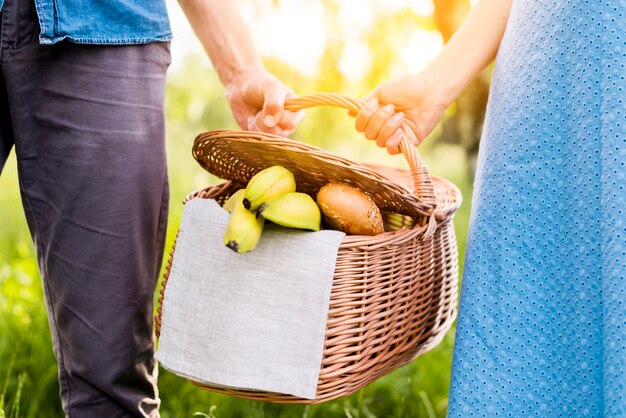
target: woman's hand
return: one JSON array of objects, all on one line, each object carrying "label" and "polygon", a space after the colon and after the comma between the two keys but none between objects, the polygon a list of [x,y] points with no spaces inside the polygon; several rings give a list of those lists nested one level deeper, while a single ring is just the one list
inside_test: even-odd
[{"label": "woman's hand", "polygon": [[254,69],[237,74],[226,86],[228,100],[234,116],[239,125],[244,129],[251,130],[258,130],[283,136],[288,136],[293,132],[304,116],[303,112],[292,112],[284,110],[284,101],[291,97],[295,97],[295,93],[268,72],[262,69]]},{"label": "woman's hand", "polygon": [[423,73],[383,82],[366,97],[367,105],[356,115],[356,128],[358,132],[363,132],[368,139],[375,140],[378,146],[386,148],[391,155],[400,153],[400,144],[402,136],[401,125],[405,120],[416,135],[418,142],[413,145],[417,146],[430,133],[441,119],[446,109],[452,100],[446,98],[439,89],[437,83],[429,82],[427,73]]},{"label": "woman's hand", "polygon": [[358,113],[356,123],[357,130],[365,133],[366,137],[376,141],[379,146],[384,147],[392,154],[398,154],[401,135],[398,130],[402,121],[394,112],[403,112],[404,118],[417,136],[417,145],[427,136],[441,119],[445,110],[450,104],[495,56],[504,32],[511,8],[512,0],[477,0],[469,15],[441,52],[425,71],[419,74],[385,82],[380,85],[366,97],[368,105]]}]

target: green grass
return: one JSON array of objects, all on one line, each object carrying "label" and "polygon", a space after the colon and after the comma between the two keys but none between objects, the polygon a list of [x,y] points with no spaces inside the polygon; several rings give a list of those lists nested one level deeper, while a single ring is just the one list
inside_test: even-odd
[{"label": "green grass", "polygon": [[[63,417],[58,397],[57,369],[52,349],[39,274],[32,244],[21,207],[15,159],[13,154],[0,177],[0,331],[0,379],[7,375],[6,382],[0,381],[0,417]],[[453,343],[452,330],[439,346],[410,364],[382,378],[350,397],[315,406],[279,405],[243,400],[198,389],[183,379],[164,370],[160,371],[159,385],[162,402],[161,413],[163,418],[200,416],[215,418],[248,417],[286,418],[379,417],[445,417]],[[171,195],[171,203],[166,252],[170,249],[182,212],[181,200],[190,192],[218,180],[205,172],[192,160],[190,150],[194,135],[202,130],[234,126],[215,76],[204,74],[208,81],[200,87],[184,82],[190,74],[172,75],[168,87],[167,116]],[[357,160],[406,167],[401,157],[389,157],[354,133],[350,121],[340,122],[322,137],[317,127],[326,120],[347,119],[341,112],[311,111],[295,137]],[[431,141],[422,148],[426,162],[433,173],[453,180],[464,191],[465,203],[455,218],[461,260],[464,252],[468,221],[471,184],[467,177],[463,153],[453,146],[434,146]],[[196,66],[187,71],[206,71]]]}]

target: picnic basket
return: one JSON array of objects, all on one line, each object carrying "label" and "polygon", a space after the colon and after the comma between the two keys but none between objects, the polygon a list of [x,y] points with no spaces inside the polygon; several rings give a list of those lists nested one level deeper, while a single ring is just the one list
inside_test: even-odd
[{"label": "picnic basket", "polygon": [[[351,184],[369,193],[383,213],[386,232],[375,236],[346,236],[339,247],[331,294],[322,362],[315,399],[311,400],[284,394],[213,387],[191,380],[202,388],[244,398],[279,403],[313,404],[349,395],[384,375],[410,362],[440,343],[456,316],[458,273],[458,262],[456,240],[452,219],[461,202],[461,193],[453,183],[442,178],[431,177],[411,142],[415,137],[410,125],[402,126],[404,136],[401,149],[409,165],[409,170],[360,164],[327,152],[322,149],[278,136],[259,132],[219,130],[202,133],[195,138],[193,156],[208,171],[228,181],[191,193],[184,202],[197,198],[217,200],[221,204],[257,172],[272,165],[282,165],[294,173],[299,190],[315,196],[317,190],[329,181],[338,181]],[[284,108],[294,111],[320,105],[340,107],[356,113],[365,105],[363,101],[332,93],[322,93],[289,100]],[[175,251],[175,242],[164,273],[155,321],[157,338],[160,333],[163,300]]]}]

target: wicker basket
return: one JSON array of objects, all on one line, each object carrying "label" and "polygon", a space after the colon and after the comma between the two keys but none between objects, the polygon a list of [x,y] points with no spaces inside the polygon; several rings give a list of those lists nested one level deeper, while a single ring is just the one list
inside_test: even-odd
[{"label": "wicker basket", "polygon": [[[352,184],[369,193],[384,213],[386,232],[376,236],[346,236],[339,247],[331,294],[323,357],[315,400],[309,400],[282,394],[211,387],[197,382],[192,383],[206,389],[245,398],[280,403],[318,403],[349,395],[380,377],[408,363],[440,342],[456,317],[458,270],[457,250],[452,218],[461,201],[460,191],[448,180],[429,176],[410,140],[413,134],[408,126],[403,126],[405,136],[401,148],[410,166],[410,171],[376,166],[365,166],[331,154],[319,148],[273,135],[246,131],[212,131],[201,134],[195,140],[193,152],[199,163],[210,172],[229,181],[196,192],[187,197],[186,202],[193,198],[215,199],[221,204],[235,191],[244,186],[255,173],[271,165],[280,164],[294,173],[299,190],[314,195],[327,181],[339,181]],[[290,100],[285,107],[291,111],[319,105],[337,106],[356,112],[364,105],[363,101],[327,93]],[[160,333],[162,305],[174,253],[174,247],[167,264],[156,316],[156,334]]]}]

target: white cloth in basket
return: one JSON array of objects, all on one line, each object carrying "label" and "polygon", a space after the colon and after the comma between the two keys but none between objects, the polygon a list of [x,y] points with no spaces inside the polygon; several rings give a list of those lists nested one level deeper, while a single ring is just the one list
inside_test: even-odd
[{"label": "white cloth in basket", "polygon": [[223,245],[223,235],[230,215],[214,201],[197,198],[187,203],[184,210],[171,271],[164,297],[161,332],[156,357],[165,368],[190,379],[215,386],[283,393],[309,399],[315,398],[322,358],[329,301],[338,248],[345,234],[335,231],[307,232],[266,224],[260,243],[251,253],[237,254]]}]

